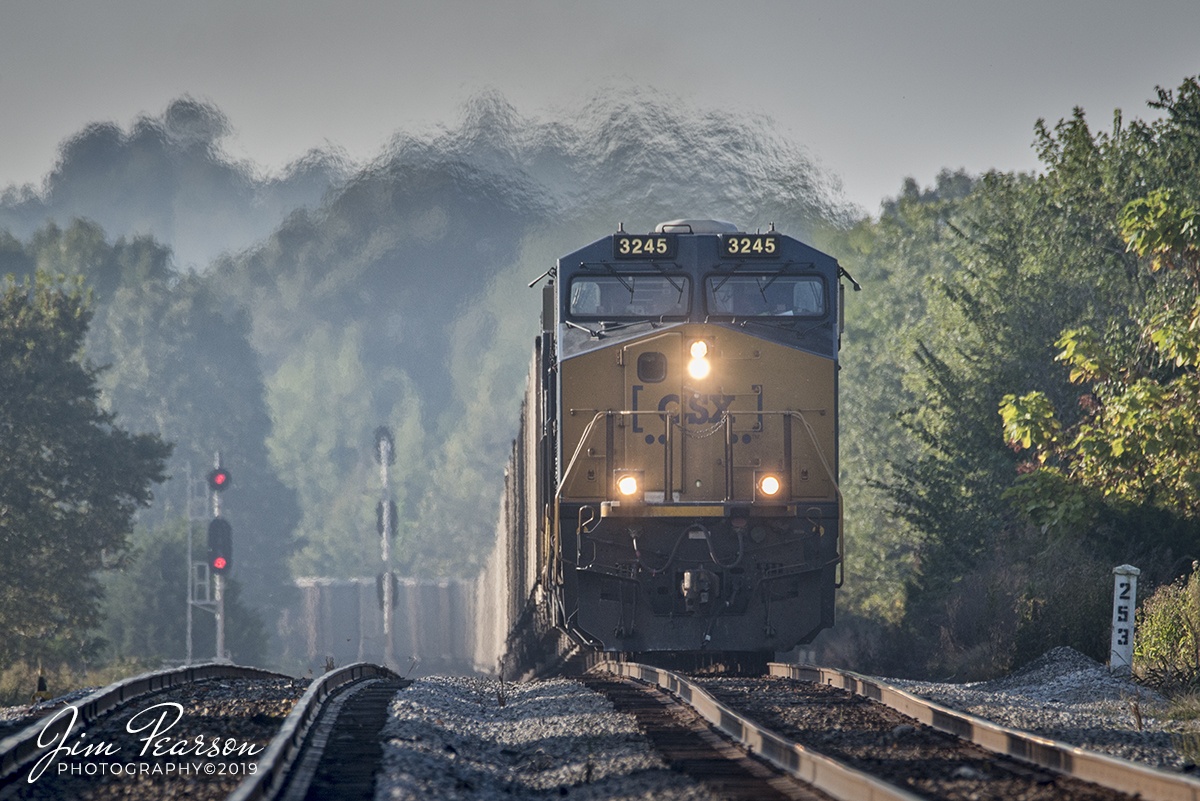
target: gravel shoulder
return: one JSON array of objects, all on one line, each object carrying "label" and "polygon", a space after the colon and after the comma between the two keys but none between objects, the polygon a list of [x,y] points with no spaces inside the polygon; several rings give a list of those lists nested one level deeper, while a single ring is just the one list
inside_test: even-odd
[{"label": "gravel shoulder", "polygon": [[669,769],[650,747],[631,716],[616,712],[605,698],[573,681],[561,679],[502,685],[492,680],[433,677],[419,680],[395,696],[384,731],[383,761],[376,787],[376,799],[436,798],[441,799],[501,799],[566,796],[579,799],[716,799],[705,786]]},{"label": "gravel shoulder", "polygon": [[1193,770],[1196,754],[1188,756],[1187,735],[1200,731],[1198,721],[1177,721],[1163,717],[1170,704],[1158,694],[1127,679],[1111,675],[1106,667],[1069,647],[1057,647],[1013,674],[993,681],[964,684],[937,683],[885,678],[880,680],[942,705],[1008,726],[1092,750],[1170,770]]}]

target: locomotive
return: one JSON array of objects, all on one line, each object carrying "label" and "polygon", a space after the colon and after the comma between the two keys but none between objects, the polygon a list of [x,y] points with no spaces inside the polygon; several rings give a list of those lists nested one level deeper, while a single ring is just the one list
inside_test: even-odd
[{"label": "locomotive", "polygon": [[843,276],[858,288],[835,259],[773,229],[752,234],[716,220],[675,220],[642,235],[620,230],[563,257],[545,275],[541,321],[520,421],[506,476],[496,547],[479,582],[476,600],[476,668],[526,676],[581,652],[650,655],[701,653],[769,654],[809,642],[834,621],[834,596],[843,579],[842,501],[838,486],[838,354],[844,306]]}]

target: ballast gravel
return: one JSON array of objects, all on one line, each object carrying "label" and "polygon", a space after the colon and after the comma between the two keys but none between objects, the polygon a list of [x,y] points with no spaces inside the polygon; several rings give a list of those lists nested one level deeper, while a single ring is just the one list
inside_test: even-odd
[{"label": "ballast gravel", "polygon": [[1170,770],[1193,770],[1200,750],[1197,721],[1172,720],[1163,716],[1170,704],[1155,692],[1109,672],[1107,667],[1068,647],[1058,647],[1006,677],[986,682],[962,684],[938,683],[886,678],[880,680],[940,704],[1004,725],[1087,749]]},{"label": "ballast gravel", "polygon": [[578,799],[717,799],[707,787],[669,769],[650,747],[631,716],[616,712],[605,698],[574,681],[559,679],[513,684],[481,679],[433,677],[416,681],[392,700],[389,719],[383,730],[383,758],[376,788],[376,799],[498,799],[568,797]]}]

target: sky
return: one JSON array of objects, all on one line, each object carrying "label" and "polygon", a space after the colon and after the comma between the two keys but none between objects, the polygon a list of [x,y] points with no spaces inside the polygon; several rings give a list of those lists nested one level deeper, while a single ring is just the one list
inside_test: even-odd
[{"label": "sky", "polygon": [[214,102],[236,129],[226,148],[270,173],[314,147],[333,145],[358,162],[375,157],[397,131],[419,132],[456,125],[463,102],[480,91],[499,90],[523,115],[542,118],[570,112],[600,88],[651,87],[697,107],[772,118],[780,135],[803,145],[820,165],[842,181],[846,198],[871,213],[911,175],[924,187],[942,168],[1034,170],[1033,127],[1039,117],[1054,123],[1082,105],[1094,128],[1111,126],[1113,109],[1122,108],[1126,118],[1155,116],[1145,104],[1158,84],[1171,89],[1200,71],[1200,3],[1196,0],[951,2],[943,0],[800,0],[550,2],[546,0],[337,0],[214,0],[167,4],[159,0],[0,0],[0,187],[39,182],[53,168],[59,144],[90,122],[111,121],[127,129],[139,115],[160,116],[172,99],[185,95]]}]

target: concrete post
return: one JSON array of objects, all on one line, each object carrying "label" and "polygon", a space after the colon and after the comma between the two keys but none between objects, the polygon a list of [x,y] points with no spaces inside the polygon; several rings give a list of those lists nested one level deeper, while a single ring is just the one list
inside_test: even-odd
[{"label": "concrete post", "polygon": [[1110,657],[1109,661],[1110,673],[1129,675],[1132,670],[1134,631],[1134,612],[1136,607],[1137,581],[1141,571],[1137,568],[1127,564],[1113,568],[1114,580],[1114,595]]}]

